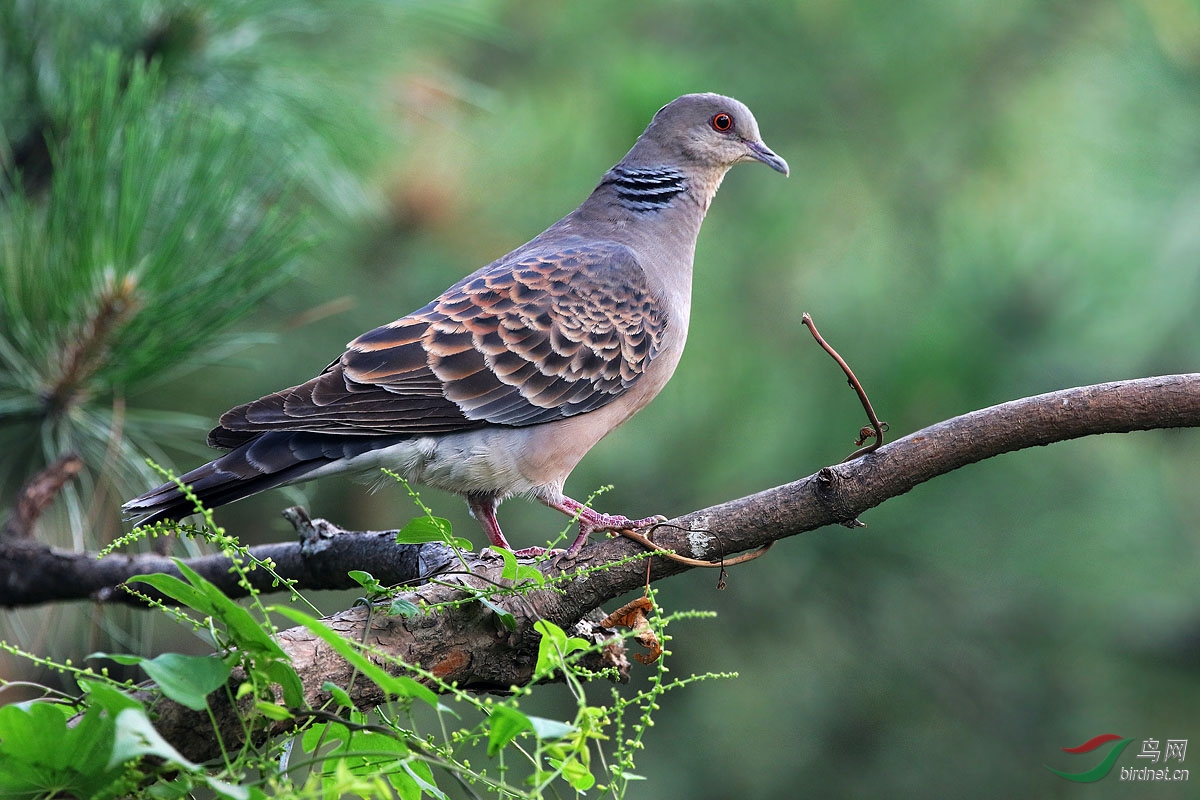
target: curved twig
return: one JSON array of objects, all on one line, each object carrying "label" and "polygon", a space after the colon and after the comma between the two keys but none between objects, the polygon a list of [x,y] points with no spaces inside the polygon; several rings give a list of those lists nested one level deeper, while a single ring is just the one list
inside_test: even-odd
[{"label": "curved twig", "polygon": [[[855,444],[858,448],[843,459],[842,463],[856,459],[875,451],[884,444],[884,434],[889,428],[888,423],[880,421],[875,412],[865,390],[846,361],[842,357],[819,333],[809,312],[804,312],[801,319],[819,345],[837,362],[846,376],[849,384],[855,391],[871,424],[871,428],[861,428]],[[861,446],[869,439],[873,439],[872,444],[866,447]]]}]

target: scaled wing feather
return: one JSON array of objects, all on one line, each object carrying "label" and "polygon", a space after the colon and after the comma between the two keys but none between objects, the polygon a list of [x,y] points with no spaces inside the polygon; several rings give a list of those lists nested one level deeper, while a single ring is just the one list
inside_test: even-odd
[{"label": "scaled wing feather", "polygon": [[597,409],[623,394],[638,380],[659,350],[668,321],[633,253],[623,245],[568,238],[553,249],[533,243],[463,279],[425,307],[389,325],[375,329],[354,340],[344,354],[315,379],[227,411],[209,437],[210,444],[233,448],[269,431],[300,431],[365,436],[449,433],[490,424],[521,426],[546,422]]}]

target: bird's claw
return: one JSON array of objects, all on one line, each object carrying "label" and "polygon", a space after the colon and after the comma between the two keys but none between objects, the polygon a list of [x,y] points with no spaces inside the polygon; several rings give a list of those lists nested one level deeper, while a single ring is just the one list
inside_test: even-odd
[{"label": "bird's claw", "polygon": [[531,559],[549,553],[553,553],[557,550],[554,548],[547,548],[539,546],[532,546],[513,551],[513,553],[518,559]]},{"label": "bird's claw", "polygon": [[633,520],[621,515],[614,515],[597,513],[588,517],[581,518],[579,535],[575,541],[565,553],[555,558],[554,563],[556,567],[563,561],[568,562],[574,558],[586,543],[593,532],[602,531],[608,532],[610,536],[615,535],[624,530],[635,530],[650,527],[664,522],[668,519],[661,515],[654,515],[649,517]]},{"label": "bird's claw", "polygon": [[594,524],[589,527],[588,533],[599,531],[605,531],[613,533],[623,530],[635,530],[666,522],[667,518],[662,515],[654,515],[649,517],[633,520],[621,515],[600,514]]}]

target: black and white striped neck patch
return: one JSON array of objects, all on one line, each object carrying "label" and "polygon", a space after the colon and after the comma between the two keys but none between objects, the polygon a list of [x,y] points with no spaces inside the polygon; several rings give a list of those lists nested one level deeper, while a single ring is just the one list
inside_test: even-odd
[{"label": "black and white striped neck patch", "polygon": [[608,172],[604,182],[613,186],[618,202],[627,209],[637,212],[645,212],[659,210],[668,206],[675,197],[685,191],[686,185],[683,174],[675,169],[665,167],[649,168],[633,168],[616,166]]}]

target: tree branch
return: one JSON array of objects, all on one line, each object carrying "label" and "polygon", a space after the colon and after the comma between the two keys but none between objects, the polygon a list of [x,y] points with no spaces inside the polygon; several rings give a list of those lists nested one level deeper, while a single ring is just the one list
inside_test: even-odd
[{"label": "tree branch", "polygon": [[[1005,403],[938,423],[882,447],[860,459],[825,468],[801,480],[692,513],[657,526],[652,538],[660,545],[695,558],[713,560],[834,523],[853,524],[859,514],[934,477],[999,454],[1095,434],[1200,426],[1200,373],[1141,379],[1068,389]],[[518,619],[516,631],[498,631],[493,613],[476,602],[409,619],[383,616],[358,607],[332,616],[326,622],[350,639],[370,638],[377,648],[399,659],[388,667],[402,672],[404,663],[417,663],[465,689],[490,690],[529,682],[539,639],[532,622],[543,618],[568,629],[606,602],[646,583],[688,570],[683,564],[651,555],[649,573],[643,560],[612,563],[645,551],[627,538],[615,537],[583,549],[565,573],[544,561],[542,571],[565,577],[555,589],[534,590],[499,602]],[[280,643],[292,657],[313,701],[319,700],[319,685],[338,673],[339,658],[304,628],[281,632]],[[160,732],[191,758],[209,758],[214,741],[210,735],[197,745],[194,732],[204,719],[163,699],[158,706]],[[442,581],[414,590],[408,598],[418,603],[435,604],[462,598],[462,589]],[[472,566],[476,574],[453,576],[450,581],[482,588],[500,580],[498,563],[481,559]],[[355,681],[353,698],[365,708],[382,702],[367,681]],[[227,745],[241,734],[240,724],[221,728]],[[361,567],[364,562],[331,564],[330,571]],[[220,720],[235,718],[227,706],[216,711]],[[605,564],[611,567],[584,575],[578,570]],[[215,707],[225,703],[223,693],[209,696]]]},{"label": "tree branch", "polygon": [[[285,512],[297,527],[300,541],[262,545],[248,548],[254,559],[274,561],[278,576],[295,582],[297,590],[352,589],[359,585],[348,576],[348,571],[369,565],[370,572],[386,586],[413,583],[442,569],[456,557],[447,548],[437,545],[396,545],[396,531],[349,532],[322,520],[309,520],[299,508]],[[27,538],[0,538],[0,606],[19,607],[58,601],[86,599],[142,606],[142,600],[120,588],[132,575],[162,573],[182,576],[172,559],[153,553],[108,555],[104,557],[54,548]],[[247,590],[231,570],[231,560],[220,553],[187,560],[187,565],[232,597],[246,596]],[[267,593],[283,589],[266,570],[253,570],[247,576],[254,589]],[[144,585],[137,589],[156,599],[164,599]]]},{"label": "tree branch", "polygon": [[[1156,377],[1073,388],[1004,403],[943,421],[889,444],[863,458],[823,469],[807,478],[667,521],[653,532],[655,541],[680,553],[711,560],[834,523],[848,523],[867,510],[934,477],[995,455],[1090,435],[1165,428],[1200,426],[1200,373]],[[349,532],[321,520],[296,522],[301,541],[251,547],[254,557],[274,559],[281,577],[296,580],[298,589],[343,589],[357,586],[345,573],[369,564],[371,572],[384,584],[404,584],[431,573],[450,559],[434,545],[402,546],[392,542],[393,532]],[[75,599],[129,602],[127,595],[116,588],[131,575],[152,572],[176,572],[172,561],[156,555],[115,555],[100,559],[91,554],[64,551],[27,541],[0,539],[0,606],[12,607]],[[186,562],[233,597],[246,593],[228,575],[229,561],[221,556],[208,556]],[[594,565],[640,551],[640,546],[620,538],[585,547],[574,563]],[[685,567],[654,560],[652,579],[683,571]],[[624,580],[610,598],[641,584],[646,570],[637,565],[633,582]],[[257,589],[271,591],[271,577],[256,574]]]}]

